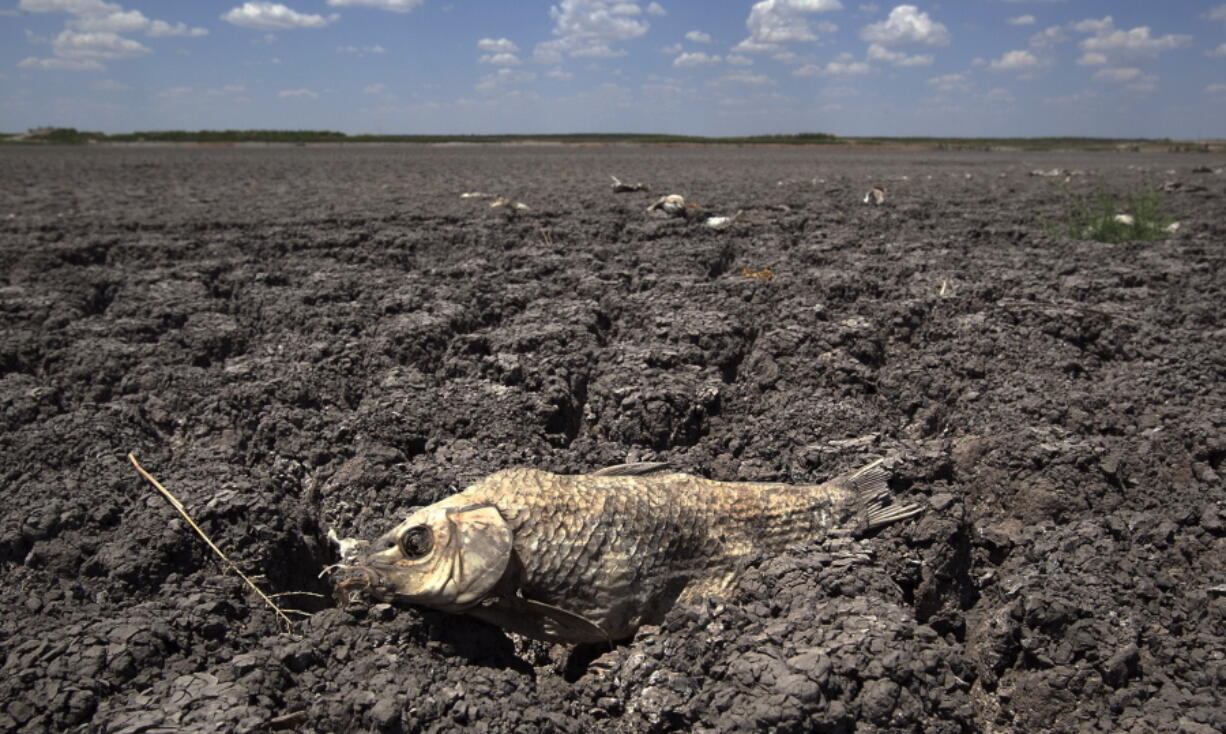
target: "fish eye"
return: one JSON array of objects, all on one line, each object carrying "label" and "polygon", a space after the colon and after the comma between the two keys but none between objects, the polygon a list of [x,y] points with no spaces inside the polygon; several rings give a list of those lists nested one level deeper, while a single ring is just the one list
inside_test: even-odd
[{"label": "fish eye", "polygon": [[415,559],[423,557],[431,551],[433,543],[431,530],[427,527],[419,525],[408,529],[398,540],[399,551],[408,559]]}]

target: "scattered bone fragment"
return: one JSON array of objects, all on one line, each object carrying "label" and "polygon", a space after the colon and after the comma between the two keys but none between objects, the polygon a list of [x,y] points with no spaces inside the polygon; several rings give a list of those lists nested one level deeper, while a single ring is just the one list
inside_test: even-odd
[{"label": "scattered bone fragment", "polygon": [[460,194],[460,198],[466,199],[473,198],[494,198],[495,195],[477,191],[471,191],[469,192],[464,192]]},{"label": "scattered bone fragment", "polygon": [[707,218],[705,222],[706,226],[717,231],[728,229],[739,220],[744,211],[739,209],[737,213],[731,216],[715,216]]},{"label": "scattered bone fragment", "polygon": [[1168,224],[1165,230],[1168,234],[1173,234],[1177,233],[1181,226],[1180,222],[1176,221]]},{"label": "scattered bone fragment", "polygon": [[1129,214],[1118,214],[1113,217],[1115,222],[1129,226],[1135,225],[1135,218]]},{"label": "scattered bone fragment", "polygon": [[874,186],[865,195],[863,201],[866,204],[870,204],[877,206],[884,204],[885,200],[885,191],[882,187]]},{"label": "scattered bone fragment", "polygon": [[611,175],[613,193],[635,192],[639,191],[646,192],[650,191],[649,187],[645,184],[640,182],[633,184],[628,184],[621,181],[618,177]]},{"label": "scattered bone fragment", "polygon": [[702,209],[698,204],[686,201],[683,196],[675,194],[669,194],[661,197],[655,202],[648,207],[646,211],[651,212],[661,211],[664,215],[671,217],[689,217],[692,211]]},{"label": "scattered bone fragment", "polygon": [[521,201],[515,201],[502,196],[499,196],[488,205],[492,208],[506,207],[512,210],[528,210],[531,208]]}]

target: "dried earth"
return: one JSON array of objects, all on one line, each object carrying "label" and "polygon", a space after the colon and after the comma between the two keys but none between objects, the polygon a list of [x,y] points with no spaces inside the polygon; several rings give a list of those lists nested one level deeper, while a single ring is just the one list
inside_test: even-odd
[{"label": "dried earth", "polygon": [[[0,599],[0,731],[436,731],[1209,732],[1226,730],[1226,321],[1226,182],[1220,157],[1186,154],[874,152],[812,148],[511,147],[0,149],[0,473],[0,576],[10,593]],[[890,457],[897,492],[930,505],[925,516],[849,545],[812,544],[751,562],[734,595],[674,609],[665,623],[612,650],[530,644],[463,617],[290,594],[277,600],[308,613],[290,635],[131,469],[128,451],[161,479],[219,545],[275,592],[328,592],[316,575],[332,560],[325,532],[369,537],[484,474],[516,464],[574,473],[632,460],[661,460],[716,479],[816,482],[877,457]],[[1183,227],[1166,242],[1111,244],[1075,241],[1055,230],[1068,192],[1125,191],[1177,182],[1164,199]],[[643,212],[660,193],[681,193],[712,214],[746,213],[728,232]],[[459,193],[479,189],[530,205],[516,216]],[[612,194],[609,175],[652,184],[653,193]],[[1059,166],[1086,171],[1068,182],[1027,173]],[[884,207],[860,203],[872,184],[887,189]],[[742,276],[741,269],[774,271],[772,280]]]}]

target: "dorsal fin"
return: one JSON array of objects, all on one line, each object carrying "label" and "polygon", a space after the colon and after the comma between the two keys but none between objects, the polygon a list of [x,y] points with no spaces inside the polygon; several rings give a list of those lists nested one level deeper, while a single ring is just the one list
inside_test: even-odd
[{"label": "dorsal fin", "polygon": [[641,476],[667,470],[670,465],[666,462],[636,462],[609,466],[591,473],[590,476]]}]

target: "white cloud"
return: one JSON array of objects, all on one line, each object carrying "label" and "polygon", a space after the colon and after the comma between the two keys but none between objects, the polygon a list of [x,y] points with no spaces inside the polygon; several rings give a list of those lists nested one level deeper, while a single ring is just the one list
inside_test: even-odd
[{"label": "white cloud", "polygon": [[825,75],[830,76],[851,76],[867,74],[871,71],[871,67],[865,62],[851,61],[832,61],[827,64],[824,70]]},{"label": "white cloud", "polygon": [[178,87],[167,88],[157,93],[156,96],[161,99],[171,99],[188,96],[193,92],[192,86],[176,86]]},{"label": "white cloud", "polygon": [[209,34],[208,30],[200,27],[188,28],[185,23],[179,22],[172,25],[162,20],[153,20],[146,31],[147,35],[153,37],[165,37],[178,36],[201,37],[205,36]]},{"label": "white cloud", "polygon": [[1106,33],[1112,30],[1114,26],[1114,22],[1112,16],[1108,15],[1101,19],[1087,19],[1074,23],[1070,25],[1071,29],[1077,32],[1096,34]]},{"label": "white cloud", "polygon": [[1158,76],[1151,74],[1143,75],[1132,82],[1126,85],[1129,90],[1137,92],[1147,93],[1155,91],[1157,88]]},{"label": "white cloud", "polygon": [[660,51],[667,55],[676,55],[682,51],[683,47],[682,43],[676,43],[661,47]]},{"label": "white cloud", "polygon": [[536,79],[535,73],[508,68],[502,68],[483,77],[475,86],[476,90],[482,92],[491,92],[505,85],[530,82]]},{"label": "white cloud", "polygon": [[94,91],[107,92],[122,92],[131,90],[129,86],[112,79],[104,79],[93,82],[90,86]]},{"label": "white cloud", "polygon": [[1000,72],[1020,72],[1027,73],[1036,71],[1044,66],[1044,62],[1029,50],[1012,50],[1005,53],[998,59],[989,62],[989,69]]},{"label": "white cloud", "polygon": [[[779,50],[779,46],[786,43],[815,41],[818,37],[806,16],[811,14],[838,10],[843,7],[839,0],[761,0],[753,5],[746,22],[750,35],[733,49],[740,52],[765,52]],[[838,29],[833,24],[826,22],[817,23],[816,31],[831,33]]]},{"label": "white cloud", "polygon": [[1216,57],[1226,57],[1226,43],[1222,43],[1212,50],[1205,52],[1205,56]]},{"label": "white cloud", "polygon": [[386,85],[382,83],[373,83],[367,85],[363,88],[363,92],[366,94],[378,95],[383,93],[386,89]]},{"label": "white cloud", "polygon": [[749,66],[753,64],[753,60],[745,56],[734,54],[730,54],[725,57],[725,61],[730,65],[737,66]]},{"label": "white cloud", "polygon": [[233,8],[221,16],[222,20],[241,27],[265,30],[279,30],[303,28],[320,28],[325,27],[339,18],[336,14],[326,17],[316,14],[306,14],[295,11],[283,4],[261,1],[245,2],[242,6]]},{"label": "white cloud", "polygon": [[80,15],[101,12],[109,12],[110,4],[97,0],[20,0],[18,7],[22,10],[29,12],[62,12]]},{"label": "white cloud", "polygon": [[968,91],[972,88],[966,74],[958,73],[952,73],[930,78],[926,82],[939,91],[947,93]]},{"label": "white cloud", "polygon": [[124,11],[117,4],[111,12],[82,14],[70,24],[78,30],[85,32],[96,32],[129,33],[143,30],[151,22],[139,10]]},{"label": "white cloud", "polygon": [[1026,14],[1018,16],[1007,18],[1007,23],[1011,25],[1020,26],[1031,25],[1035,24],[1036,20],[1034,16],[1029,14]]},{"label": "white cloud", "polygon": [[517,53],[520,49],[515,43],[506,38],[492,39],[494,38],[483,38],[477,41],[477,49],[490,53]]},{"label": "white cloud", "polygon": [[92,59],[46,58],[27,57],[18,63],[19,68],[47,70],[82,71],[98,71],[104,69],[103,65],[96,60]]},{"label": "white cloud", "polygon": [[304,88],[298,89],[290,89],[282,90],[278,93],[278,97],[282,99],[317,99],[320,95],[312,90]]},{"label": "white cloud", "polygon": [[794,76],[806,77],[811,76],[857,76],[870,73],[872,69],[870,65],[861,61],[855,61],[851,54],[843,53],[836,60],[829,62],[824,66],[810,64],[799,67],[792,72]]},{"label": "white cloud", "polygon": [[1134,80],[1140,77],[1142,73],[1139,68],[1131,67],[1124,68],[1107,68],[1101,69],[1094,73],[1092,78],[1097,81],[1102,81],[1120,83]]},{"label": "white cloud", "polygon": [[[59,12],[73,16],[66,21],[65,32],[71,31],[77,34],[117,34],[143,32],[150,37],[184,36],[198,37],[208,35],[208,30],[204,28],[190,28],[182,22],[172,24],[162,20],[151,20],[138,10],[126,10],[118,4],[95,0],[20,0],[19,9],[29,12]],[[31,63],[28,68],[68,68],[72,65],[49,63]],[[135,46],[129,46],[127,56],[136,55]],[[123,58],[123,54],[106,58]]]},{"label": "white cloud", "polygon": [[673,61],[673,66],[681,68],[703,66],[717,64],[721,62],[721,57],[718,55],[709,55],[703,52],[690,52],[678,55]]},{"label": "white cloud", "polygon": [[775,82],[767,76],[763,74],[753,74],[746,72],[734,72],[723,76],[715,82],[715,85],[731,84],[736,84],[752,86],[774,86]]},{"label": "white cloud", "polygon": [[657,2],[650,2],[646,9],[646,14],[654,16],[663,16],[667,15],[667,11]]},{"label": "white cloud", "polygon": [[1226,83],[1213,83],[1204,87],[1204,93],[1209,94],[1221,94],[1226,93]]},{"label": "white cloud", "polygon": [[376,44],[372,46],[358,46],[350,45],[340,46],[336,49],[338,53],[353,54],[357,54],[361,55],[368,54],[383,54],[388,51],[385,47]]},{"label": "white cloud", "polygon": [[1209,10],[1206,16],[1209,20],[1220,21],[1226,21],[1226,4],[1215,6]]},{"label": "white cloud", "polygon": [[708,34],[704,32],[696,30],[691,30],[685,34],[685,38],[690,41],[696,43],[712,43],[712,37]]},{"label": "white cloud", "polygon": [[237,84],[228,84],[218,88],[211,88],[205,91],[205,95],[213,97],[227,96],[241,94],[246,91],[245,85]]},{"label": "white cloud", "polygon": [[479,63],[484,63],[501,66],[514,66],[522,63],[516,54],[512,53],[497,53],[495,54],[487,54],[481,55],[478,59]]},{"label": "white cloud", "polygon": [[421,5],[424,0],[327,0],[327,5],[335,7],[361,6],[401,13],[406,13]]},{"label": "white cloud", "polygon": [[545,76],[553,79],[562,80],[568,80],[573,78],[574,74],[563,70],[559,68],[555,68],[545,73]]},{"label": "white cloud", "polygon": [[1046,49],[1051,47],[1058,43],[1068,40],[1063,28],[1059,26],[1053,26],[1031,36],[1029,43],[1032,48],[1039,49]]},{"label": "white cloud", "polygon": [[117,59],[137,57],[151,50],[135,40],[123,38],[114,32],[78,32],[64,29],[52,42],[53,53],[58,57],[68,59]]},{"label": "white cloud", "polygon": [[1137,27],[1130,30],[1112,29],[1110,23],[1110,17],[1106,17],[1107,26],[1095,28],[1095,35],[1082,41],[1079,45],[1085,53],[1079,62],[1085,65],[1116,64],[1124,60],[1143,58],[1152,58],[1163,52],[1189,45],[1192,39],[1190,35],[1169,34],[1159,37],[1152,37],[1148,26]]},{"label": "white cloud", "polygon": [[932,55],[926,54],[908,55],[902,52],[892,51],[874,42],[868,47],[867,55],[870,60],[884,62],[899,66],[922,66],[931,65],[934,59]]},{"label": "white cloud", "polygon": [[866,26],[861,33],[861,39],[886,46],[903,45],[932,45],[943,46],[950,42],[950,33],[944,25],[931,19],[926,12],[919,11],[917,7],[912,5],[899,5],[892,10],[886,20]]},{"label": "white cloud", "polygon": [[1001,103],[1012,103],[1016,100],[1010,91],[1004,88],[997,87],[990,90],[984,97],[990,101]]},{"label": "white cloud", "polygon": [[564,55],[587,58],[611,58],[625,55],[626,51],[614,48],[615,44],[637,38],[645,34],[651,25],[639,16],[642,12],[637,2],[610,2],[606,0],[562,0],[561,4],[550,7],[550,16],[555,22],[553,33],[558,39],[537,44],[534,50],[534,58],[541,63],[559,63]]}]

